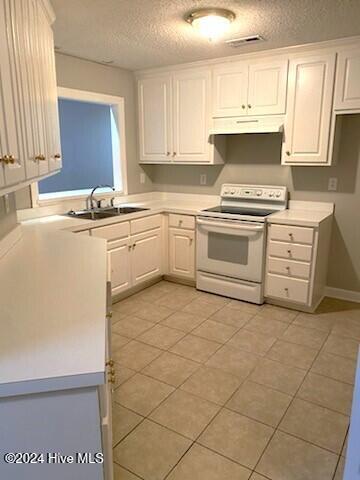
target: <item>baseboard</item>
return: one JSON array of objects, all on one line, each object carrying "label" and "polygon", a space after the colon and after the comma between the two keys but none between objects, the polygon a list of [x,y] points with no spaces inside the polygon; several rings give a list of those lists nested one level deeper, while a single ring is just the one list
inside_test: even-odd
[{"label": "baseboard", "polygon": [[343,300],[355,302],[360,303],[360,292],[336,288],[326,286],[324,292],[325,296]]}]

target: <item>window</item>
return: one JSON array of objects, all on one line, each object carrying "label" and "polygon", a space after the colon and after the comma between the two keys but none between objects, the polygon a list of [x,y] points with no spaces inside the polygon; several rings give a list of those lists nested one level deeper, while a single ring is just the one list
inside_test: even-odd
[{"label": "window", "polygon": [[[115,188],[117,193],[126,193],[125,162],[124,117],[124,103],[122,97],[113,97],[87,92],[65,89],[59,89],[59,111],[62,157],[63,161],[62,170],[57,174],[40,181],[38,185],[38,198],[39,202],[72,197],[87,196],[95,185],[109,185]],[[104,189],[104,193],[109,192],[109,189]]]}]

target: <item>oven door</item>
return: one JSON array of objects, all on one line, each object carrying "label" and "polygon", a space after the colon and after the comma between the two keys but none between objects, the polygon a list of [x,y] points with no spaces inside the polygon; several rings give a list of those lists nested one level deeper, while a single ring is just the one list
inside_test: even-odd
[{"label": "oven door", "polygon": [[201,271],[260,283],[263,277],[264,250],[265,242],[265,229],[264,224],[254,222],[223,220],[225,219],[214,219],[203,217],[197,217],[197,270]]}]

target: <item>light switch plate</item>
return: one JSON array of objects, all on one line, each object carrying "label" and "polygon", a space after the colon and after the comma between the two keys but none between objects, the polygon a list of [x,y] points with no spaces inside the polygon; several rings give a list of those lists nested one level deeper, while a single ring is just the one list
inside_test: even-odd
[{"label": "light switch plate", "polygon": [[200,174],[200,185],[206,185],[207,183],[207,175],[205,174]]},{"label": "light switch plate", "polygon": [[328,183],[328,191],[337,191],[338,185],[338,178],[334,177],[330,177]]}]

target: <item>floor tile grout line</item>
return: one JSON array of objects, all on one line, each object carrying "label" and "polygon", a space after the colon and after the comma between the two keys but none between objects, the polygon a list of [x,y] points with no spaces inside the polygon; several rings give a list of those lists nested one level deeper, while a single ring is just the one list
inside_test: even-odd
[{"label": "floor tile grout line", "polygon": [[[281,425],[281,421],[282,422],[294,401],[297,397],[297,395],[303,384],[308,375],[308,372],[304,377],[291,400],[288,406],[282,416],[278,425]],[[258,460],[254,468],[255,472],[271,442],[275,435],[278,430],[278,428],[276,428],[270,438],[268,442]],[[318,354],[314,359],[311,366],[310,365],[309,371],[319,354],[318,352]],[[327,337],[328,338],[330,332]],[[304,440],[302,439],[302,441],[306,441]]]},{"label": "floor tile grout line", "polygon": [[127,468],[122,465],[115,460],[113,460],[113,464],[114,463],[118,466],[135,476],[135,477],[140,479],[141,480],[147,480],[143,477],[139,476],[139,475],[134,473],[134,472]]}]

